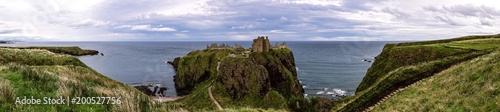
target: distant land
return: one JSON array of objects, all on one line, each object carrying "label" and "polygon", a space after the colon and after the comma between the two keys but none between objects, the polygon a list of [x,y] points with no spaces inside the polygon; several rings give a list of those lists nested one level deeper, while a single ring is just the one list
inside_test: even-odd
[{"label": "distant land", "polygon": [[0,40],[0,44],[12,44],[16,42],[13,41],[6,41]]}]

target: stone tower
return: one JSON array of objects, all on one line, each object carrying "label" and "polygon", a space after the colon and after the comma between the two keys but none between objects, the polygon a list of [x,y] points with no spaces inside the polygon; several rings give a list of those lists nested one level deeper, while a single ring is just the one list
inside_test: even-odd
[{"label": "stone tower", "polygon": [[267,36],[264,39],[264,36],[258,36],[258,38],[253,40],[252,48],[252,52],[269,52],[270,48],[271,48],[269,40]]}]

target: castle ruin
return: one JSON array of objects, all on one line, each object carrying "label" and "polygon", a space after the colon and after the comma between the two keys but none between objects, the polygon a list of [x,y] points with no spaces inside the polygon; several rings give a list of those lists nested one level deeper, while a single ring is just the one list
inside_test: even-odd
[{"label": "castle ruin", "polygon": [[[209,46],[208,44],[206,48],[207,49],[211,50],[216,49],[231,49],[234,48],[226,44],[222,43],[221,45],[217,45],[217,43],[213,43]],[[234,47],[240,46],[236,44],[235,45]]]},{"label": "castle ruin", "polygon": [[[287,48],[286,42],[284,42],[281,44],[277,43],[273,46],[271,46],[269,39],[267,36],[258,36],[257,38],[253,40],[251,51],[252,52],[268,52],[272,49],[282,49]],[[207,43],[206,49],[210,50],[221,49],[231,49],[241,52],[245,51],[245,48],[237,44],[231,47],[230,45],[226,44],[223,43],[219,45],[217,43],[213,43],[209,45]]]},{"label": "castle ruin", "polygon": [[264,40],[264,36],[258,36],[258,38],[253,40],[252,48],[252,52],[269,52],[269,51],[271,47],[270,48],[270,43],[268,37],[266,36]]},{"label": "castle ruin", "polygon": [[282,49],[287,48],[286,42],[284,42],[281,44],[280,44],[277,42],[273,48]]}]

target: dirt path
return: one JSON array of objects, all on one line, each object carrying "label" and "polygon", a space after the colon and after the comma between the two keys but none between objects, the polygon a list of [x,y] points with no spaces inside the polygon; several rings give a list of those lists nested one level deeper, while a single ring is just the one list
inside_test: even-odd
[{"label": "dirt path", "polygon": [[155,101],[162,102],[167,102],[174,101],[183,97],[178,97],[168,96],[166,97],[152,97]]},{"label": "dirt path", "polygon": [[368,112],[372,110],[377,106],[379,105],[386,100],[391,97],[395,95],[395,94],[404,90],[421,82],[422,82],[423,79],[420,80],[412,84],[402,88],[400,88],[394,91],[377,102],[375,105],[371,106],[364,110],[364,112]]},{"label": "dirt path", "polygon": [[223,110],[223,109],[213,96],[211,90],[212,86],[211,85],[208,89],[209,95],[211,99],[216,105],[218,109],[219,110]]}]

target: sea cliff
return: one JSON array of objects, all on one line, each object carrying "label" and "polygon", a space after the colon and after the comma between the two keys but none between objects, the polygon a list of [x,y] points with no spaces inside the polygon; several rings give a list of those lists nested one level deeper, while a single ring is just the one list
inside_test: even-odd
[{"label": "sea cliff", "polygon": [[0,48],[4,48],[19,49],[40,49],[47,50],[54,53],[65,54],[76,56],[93,55],[97,55],[99,52],[96,50],[81,49],[80,47],[76,46],[40,46],[30,46],[20,47],[22,46],[14,47],[4,46],[0,46]]},{"label": "sea cliff", "polygon": [[293,100],[304,99],[303,95],[304,91],[297,77],[294,58],[292,51],[284,46],[287,44],[276,45],[274,48],[269,45],[269,39],[262,37],[255,39],[252,48],[248,49],[233,47],[223,44],[219,46],[215,45],[207,46],[207,49],[192,51],[185,56],[174,59],[171,63],[176,70],[176,74],[174,78],[176,89],[179,95],[186,96],[182,100],[198,108],[216,109],[212,103],[200,102],[210,100],[206,94],[208,87],[212,86],[214,95],[223,107],[239,107],[241,106],[259,108],[268,108],[285,109],[289,107],[288,103]]},{"label": "sea cliff", "polygon": [[[499,86],[493,86],[498,83],[497,77],[493,77],[494,72],[490,70],[475,73],[467,71],[461,72],[455,72],[451,77],[459,76],[463,78],[448,78],[440,76],[440,74],[446,74],[446,72],[455,71],[454,66],[461,66],[471,70],[474,68],[480,69],[486,67],[490,67],[490,69],[498,69],[500,66],[492,64],[490,65],[477,66],[479,62],[473,60],[482,60],[496,57],[500,48],[500,35],[487,35],[483,36],[469,36],[451,39],[430,41],[401,43],[395,44],[387,44],[369,69],[356,91],[355,95],[338,101],[332,111],[369,111],[373,109],[381,111],[405,111],[427,111],[431,110],[452,111],[467,111],[476,110],[491,111],[499,108],[497,107],[482,106],[469,106],[472,105],[486,105],[466,97],[489,97],[492,95],[498,95]],[[436,86],[431,84],[442,85],[440,82],[428,81],[429,79],[446,81],[451,82],[461,82],[461,84],[450,85],[446,86]],[[464,78],[468,79],[474,77],[481,77],[489,80],[472,81],[458,81]],[[473,84],[476,83],[489,84],[490,90],[486,89],[477,90],[477,88],[482,88],[482,86]],[[478,94],[467,94],[471,96],[460,97],[460,94],[479,92]],[[491,98],[485,102],[494,102],[499,100],[499,98]],[[420,82],[429,82],[428,87],[420,86]],[[423,96],[425,93],[435,93],[431,95]],[[445,106],[441,108],[433,107],[437,105]],[[382,110],[377,106],[383,103]],[[420,99],[421,101],[413,101],[410,99]],[[392,96],[397,96],[400,95],[405,96],[392,98]],[[434,91],[448,91],[441,93]],[[383,102],[387,100],[392,102]],[[427,99],[431,97],[435,99]],[[413,107],[420,105],[420,107]],[[461,86],[467,86],[466,88]]]}]

